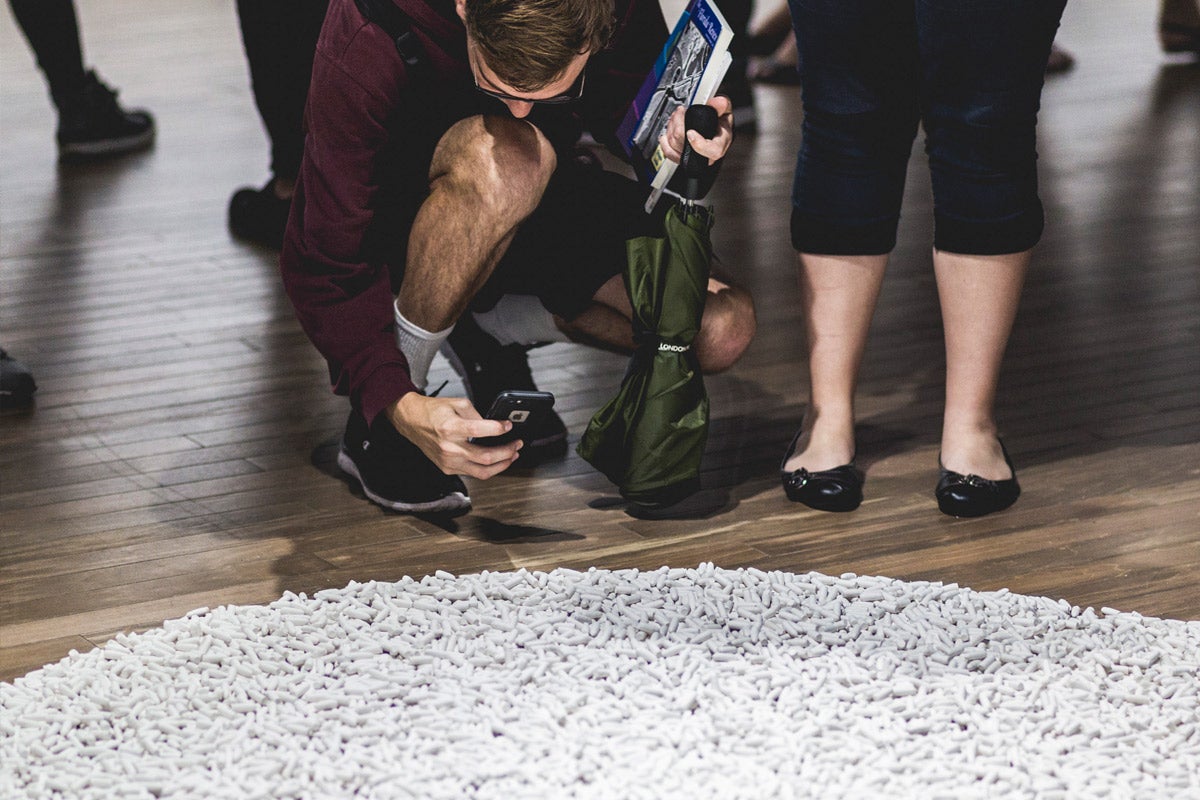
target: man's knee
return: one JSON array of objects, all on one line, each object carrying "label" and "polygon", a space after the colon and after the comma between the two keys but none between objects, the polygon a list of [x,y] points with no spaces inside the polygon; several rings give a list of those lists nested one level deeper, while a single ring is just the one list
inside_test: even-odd
[{"label": "man's knee", "polygon": [[459,121],[442,136],[436,148],[430,170],[431,187],[448,180],[455,188],[468,193],[479,206],[479,213],[524,219],[536,208],[556,167],[556,158],[550,142],[535,126],[520,120],[489,116],[476,116]]},{"label": "man's knee", "polygon": [[714,282],[710,282],[708,296],[699,334],[696,340],[696,351],[702,370],[706,373],[716,373],[728,369],[739,359],[748,347],[756,332],[756,318],[753,302],[748,292],[738,288]]}]

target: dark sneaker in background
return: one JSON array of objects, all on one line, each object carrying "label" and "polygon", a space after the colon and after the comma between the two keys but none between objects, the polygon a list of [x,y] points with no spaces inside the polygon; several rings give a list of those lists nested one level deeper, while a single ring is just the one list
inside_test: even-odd
[{"label": "dark sneaker in background", "polygon": [[471,504],[465,485],[458,476],[444,474],[419,448],[396,431],[384,413],[379,414],[370,427],[359,410],[352,408],[337,458],[338,467],[358,481],[368,499],[384,507],[395,511],[420,514],[459,514],[470,510]]},{"label": "dark sneaker in background", "polygon": [[[537,391],[528,363],[528,346],[516,344],[502,345],[493,337],[481,329],[469,311],[461,316],[441,350],[463,382],[468,396],[481,415],[486,415],[497,395],[504,390]],[[529,438],[525,440],[515,465],[526,467],[565,455],[567,448],[567,429],[558,414],[552,411],[529,429]]]},{"label": "dark sneaker in background", "polygon": [[277,249],[281,249],[292,201],[279,198],[274,191],[273,177],[263,188],[257,189],[247,187],[239,189],[231,198],[228,211],[228,223],[230,231],[239,238]]},{"label": "dark sneaker in background", "polygon": [[97,159],[131,152],[148,147],[154,142],[155,124],[152,116],[144,109],[124,110],[117,101],[117,92],[102,82],[93,71],[88,71],[81,90],[70,95],[57,95],[53,98],[60,114],[57,137],[60,159],[67,162]]},{"label": "dark sneaker in background", "polygon": [[32,404],[33,396],[37,388],[35,381],[29,369],[19,361],[12,358],[0,347],[0,408],[23,408]]}]

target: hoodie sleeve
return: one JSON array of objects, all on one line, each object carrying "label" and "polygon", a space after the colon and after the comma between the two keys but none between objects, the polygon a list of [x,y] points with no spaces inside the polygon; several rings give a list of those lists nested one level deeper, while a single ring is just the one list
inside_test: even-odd
[{"label": "hoodie sleeve", "polygon": [[368,421],[403,395],[416,389],[410,377],[407,362],[395,343],[393,305],[389,264],[367,261],[366,237],[374,216],[373,204],[378,191],[378,159],[389,138],[386,121],[395,108],[404,68],[389,40],[359,16],[352,3],[334,3],[318,46],[307,106],[305,149],[280,262],[283,281],[302,328],[329,364],[334,390],[357,401]]}]

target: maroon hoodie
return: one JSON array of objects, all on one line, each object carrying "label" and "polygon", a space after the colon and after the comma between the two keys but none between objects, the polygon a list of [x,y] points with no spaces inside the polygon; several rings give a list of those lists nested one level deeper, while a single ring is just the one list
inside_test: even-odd
[{"label": "maroon hoodie", "polygon": [[[328,363],[334,390],[359,404],[368,421],[409,391],[415,391],[405,359],[395,345],[393,299],[403,273],[403,243],[413,214],[427,192],[427,168],[437,139],[457,120],[478,112],[507,113],[502,105],[477,93],[466,56],[465,31],[451,0],[395,0],[425,50],[420,67],[410,76],[391,38],[380,27],[366,21],[352,0],[332,0],[318,44],[305,118],[305,149],[281,256],[282,279],[302,327]],[[560,149],[570,147],[585,127],[600,141],[613,146],[613,133],[663,44],[667,33],[657,0],[615,0],[617,29],[609,49],[590,58],[583,100],[570,106],[538,106],[531,118]]]}]

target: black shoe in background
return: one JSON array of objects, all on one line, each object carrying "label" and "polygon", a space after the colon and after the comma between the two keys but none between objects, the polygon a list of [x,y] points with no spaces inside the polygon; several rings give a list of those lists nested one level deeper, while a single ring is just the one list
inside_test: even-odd
[{"label": "black shoe in background", "polygon": [[97,159],[124,154],[149,147],[155,139],[155,123],[149,112],[143,109],[124,110],[117,101],[117,92],[102,82],[93,71],[89,71],[80,90],[70,95],[55,95],[54,100],[59,112],[57,138],[60,160],[67,162]]},{"label": "black shoe in background", "polygon": [[[530,348],[520,344],[503,345],[479,327],[469,310],[461,316],[441,350],[455,371],[463,380],[468,396],[481,415],[486,415],[497,395],[504,390],[537,391],[530,371],[527,353]],[[520,466],[531,466],[540,462],[565,455],[567,448],[567,428],[556,412],[552,411],[537,424],[530,423],[528,436],[515,463]]]},{"label": "black shoe in background", "polygon": [[25,365],[9,356],[6,351],[0,348],[0,408],[22,408],[30,405],[37,388],[35,381],[30,371]]},{"label": "black shoe in background", "polygon": [[247,187],[239,189],[231,198],[228,211],[228,223],[230,231],[239,238],[277,249],[281,248],[292,201],[279,198],[274,192],[274,177],[260,189]]},{"label": "black shoe in background", "polygon": [[357,480],[367,498],[384,507],[395,511],[420,514],[460,514],[470,510],[471,504],[466,487],[458,476],[444,474],[419,448],[396,431],[385,413],[380,413],[369,427],[361,411],[352,408],[337,458],[338,467]]}]

